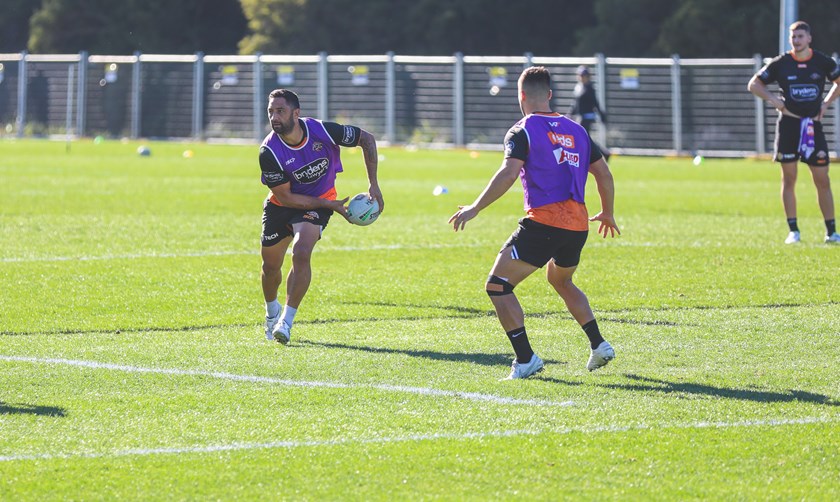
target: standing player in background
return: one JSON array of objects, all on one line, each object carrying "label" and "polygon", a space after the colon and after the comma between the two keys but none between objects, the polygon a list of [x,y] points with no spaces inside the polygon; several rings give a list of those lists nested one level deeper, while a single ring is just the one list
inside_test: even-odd
[{"label": "standing player in background", "polygon": [[[335,181],[337,173],[341,172],[340,147],[362,147],[369,184],[368,194],[377,200],[381,212],[384,203],[377,179],[378,154],[375,139],[371,134],[357,127],[301,117],[299,98],[293,91],[278,88],[269,94],[267,111],[272,130],[261,143],[259,159],[263,182],[271,191],[264,203],[262,223],[262,286],[266,307],[265,336],[286,345],[290,340],[290,333],[297,310],[311,282],[311,253],[334,211],[346,216],[345,202],[349,199],[337,200]],[[292,242],[292,265],[287,276],[285,304],[281,312],[278,296],[279,287],[282,281],[281,269],[287,249]]]},{"label": "standing player in background", "polygon": [[[809,47],[812,40],[809,25],[803,21],[798,21],[789,26],[791,51],[776,57],[751,78],[747,89],[756,96],[771,103],[780,112],[776,123],[775,160],[781,163],[782,175],[781,195],[789,229],[785,243],[792,244],[800,242],[800,233],[797,222],[795,187],[797,175],[797,161],[801,160],[809,165],[813,180],[817,190],[818,202],[825,220],[826,232],[825,243],[840,243],[840,236],[836,231],[834,205],[829,176],[829,151],[823,130],[822,119],[831,104],[840,94],[840,68],[835,61],[826,55]],[[779,87],[780,95],[773,95],[766,86],[775,81]],[[834,82],[827,96],[822,100],[826,79]]]},{"label": "standing player in background", "polygon": [[[613,215],[614,187],[612,175],[598,147],[591,140],[583,127],[566,117],[550,111],[550,73],[543,67],[531,67],[523,71],[518,81],[518,95],[523,118],[510,129],[505,138],[505,157],[501,166],[472,205],[462,206],[449,220],[456,232],[481,211],[505,194],[519,176],[524,189],[526,215],[498,254],[485,286],[503,328],[506,332],[516,356],[508,379],[526,378],[543,368],[543,360],[532,351],[525,329],[523,310],[513,290],[523,280],[540,268],[547,265],[546,276],[589,339],[591,350],[587,368],[592,371],[605,365],[616,356],[614,350],[602,337],[586,296],[572,281],[588,232],[588,221],[600,221],[599,234],[614,236],[619,231]],[[584,201],[585,183],[590,172],[595,179],[601,199],[601,212],[589,219]]]},{"label": "standing player in background", "polygon": [[[602,123],[606,125],[606,115],[599,105],[594,85],[591,81],[591,76],[589,70],[586,66],[582,65],[577,68],[576,73],[578,82],[574,89],[574,101],[567,114],[580,117],[580,123],[591,137],[591,127],[595,122],[598,115]],[[603,147],[599,147],[606,161],[608,161],[611,153]]]}]

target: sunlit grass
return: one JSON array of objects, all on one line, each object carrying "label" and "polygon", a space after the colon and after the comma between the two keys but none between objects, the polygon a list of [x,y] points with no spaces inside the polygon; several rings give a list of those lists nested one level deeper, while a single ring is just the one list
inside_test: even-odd
[{"label": "sunlit grass", "polygon": [[[583,334],[539,272],[517,287],[533,346],[546,362],[545,371],[527,381],[503,382],[513,355],[482,287],[492,260],[523,212],[519,186],[456,234],[445,222],[458,206],[472,201],[501,162],[500,152],[384,150],[379,174],[387,206],[382,217],[370,227],[353,227],[335,215],[314,253],[314,281],[296,319],[290,347],[267,342],[261,332],[263,306],[259,284],[259,230],[263,196],[255,147],[150,143],[151,157],[137,156],[135,143],[77,141],[67,153],[63,143],[4,141],[0,151],[0,499],[496,499],[514,497],[541,499],[836,499],[840,493],[840,398],[836,357],[840,344],[840,248],[822,244],[823,229],[812,184],[799,182],[801,246],[784,246],[786,227],[778,199],[778,171],[770,162],[708,159],[697,167],[689,159],[613,158],[621,238],[604,240],[592,232],[576,277],[619,357],[596,374],[584,370],[589,347]],[[360,153],[347,150],[338,192],[350,196],[367,188]],[[597,192],[590,183],[589,212],[598,210]],[[449,193],[433,196],[436,185],[446,186]]]}]

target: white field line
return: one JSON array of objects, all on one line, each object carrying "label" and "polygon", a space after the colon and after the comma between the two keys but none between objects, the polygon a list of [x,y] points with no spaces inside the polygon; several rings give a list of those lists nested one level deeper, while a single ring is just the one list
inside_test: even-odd
[{"label": "white field line", "polygon": [[164,454],[195,454],[267,449],[292,448],[308,448],[354,444],[388,444],[406,442],[445,440],[463,440],[511,437],[529,435],[556,434],[605,434],[635,431],[658,431],[672,429],[739,428],[760,427],[772,427],[840,422],[840,416],[832,417],[810,417],[795,419],[778,419],[750,420],[738,422],[690,422],[654,425],[605,426],[531,430],[516,430],[458,433],[424,434],[353,439],[339,438],[330,440],[284,441],[261,443],[234,443],[218,445],[159,448],[147,448],[120,450],[109,452],[86,452],[0,455],[0,462],[84,458],[110,458],[130,456],[144,456]]},{"label": "white field line", "polygon": [[129,259],[162,258],[199,257],[253,255],[258,255],[259,251],[231,251],[184,253],[144,253],[122,254],[91,256],[84,255],[80,256],[55,256],[33,257],[14,257],[0,258],[0,262],[5,263],[51,262],[80,261],[95,261]]},{"label": "white field line", "polygon": [[[229,251],[216,251],[176,253],[159,253],[155,252],[118,254],[69,256],[17,257],[6,257],[0,258],[0,263],[56,262],[75,261],[93,261],[161,258],[165,259],[180,258],[226,256],[259,256],[259,250]],[[438,244],[421,244],[407,245],[401,244],[357,246],[333,246],[326,244],[316,248],[316,252],[330,252],[334,251],[345,252],[387,250],[436,249],[453,248],[466,248],[483,247],[483,244],[473,243],[471,244],[454,244],[450,245]],[[287,252],[291,254],[291,246]]]},{"label": "white field line", "polygon": [[79,367],[136,373],[158,374],[182,376],[201,376],[233,381],[275,384],[289,386],[315,388],[348,389],[366,388],[390,392],[396,392],[414,394],[424,396],[459,398],[476,401],[483,401],[501,405],[558,406],[570,406],[574,404],[571,400],[565,402],[529,399],[519,399],[472,392],[463,392],[421,387],[416,387],[382,384],[359,384],[332,382],[291,380],[272,377],[192,370],[141,367],[91,361],[50,358],[41,358],[0,355],[0,361],[21,362],[40,364],[65,365]]},{"label": "white field line", "polygon": [[[116,260],[149,259],[161,259],[222,256],[258,256],[260,251],[256,250],[226,251],[210,251],[175,253],[160,253],[156,252],[96,255],[66,256],[0,257],[0,263],[60,262],[73,261],[93,261]],[[451,249],[458,248],[491,248],[496,244],[468,243],[458,243],[454,244],[413,244],[409,245],[401,244],[359,246],[333,246],[326,244],[317,247],[315,252],[347,252],[389,250]],[[676,246],[675,244],[652,242],[632,242],[612,241],[608,244],[593,241],[592,246],[616,246],[638,248]],[[709,243],[699,241],[688,245],[688,247],[708,247]],[[291,253],[291,247],[286,253]],[[685,247],[685,243],[680,245]]]}]

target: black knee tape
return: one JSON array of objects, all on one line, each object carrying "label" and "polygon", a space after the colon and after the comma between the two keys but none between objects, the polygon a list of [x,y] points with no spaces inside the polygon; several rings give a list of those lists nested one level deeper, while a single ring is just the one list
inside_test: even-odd
[{"label": "black knee tape", "polygon": [[490,275],[486,283],[486,291],[489,296],[500,296],[512,294],[515,287],[505,280],[495,275]]}]

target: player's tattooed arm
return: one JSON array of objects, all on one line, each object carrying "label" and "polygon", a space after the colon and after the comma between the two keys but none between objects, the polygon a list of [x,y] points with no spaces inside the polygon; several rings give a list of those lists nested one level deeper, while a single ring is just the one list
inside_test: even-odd
[{"label": "player's tattooed arm", "polygon": [[378,168],[378,153],[375,139],[372,134],[364,130],[361,130],[358,146],[362,149],[369,182],[369,192],[370,196],[378,201],[381,212],[384,208],[384,202],[381,191],[379,187],[377,174]]},{"label": "player's tattooed arm", "polygon": [[363,149],[365,163],[370,172],[370,166],[373,166],[375,172],[378,162],[378,155],[376,142],[372,134],[362,129],[358,145]]}]

